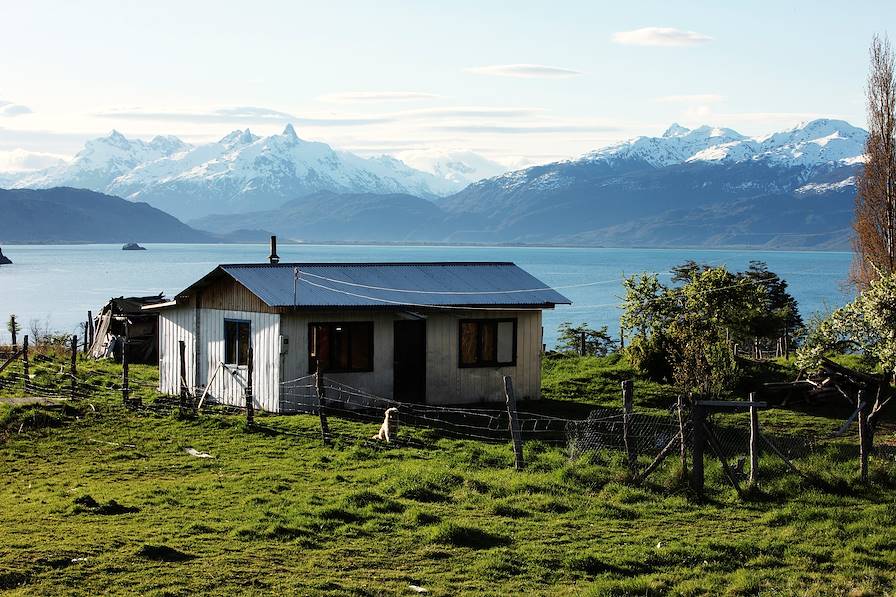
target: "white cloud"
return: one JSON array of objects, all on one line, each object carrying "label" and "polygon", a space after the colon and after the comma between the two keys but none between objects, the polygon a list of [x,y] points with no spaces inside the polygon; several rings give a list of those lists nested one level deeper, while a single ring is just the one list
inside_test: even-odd
[{"label": "white cloud", "polygon": [[611,36],[614,42],[625,45],[656,46],[691,46],[711,42],[713,38],[696,32],[664,27],[646,27],[629,31],[616,32]]},{"label": "white cloud", "polygon": [[398,112],[393,115],[396,119],[425,119],[430,118],[434,119],[453,118],[473,118],[500,119],[529,117],[543,113],[544,109],[536,108],[519,108],[476,106],[455,106],[442,108],[428,108]]},{"label": "white cloud", "polygon": [[374,102],[405,101],[435,99],[441,96],[424,92],[402,91],[358,91],[356,92],[345,92],[328,94],[318,97],[322,101],[345,102],[347,103],[356,102]]},{"label": "white cloud", "polygon": [[509,64],[505,65],[494,65],[465,68],[466,72],[475,74],[505,77],[528,78],[563,78],[575,76],[583,74],[579,71],[566,68],[548,66],[535,64]]},{"label": "white cloud", "polygon": [[0,117],[13,117],[32,113],[32,111],[29,107],[19,104],[17,104],[7,101],[0,100]]},{"label": "white cloud", "polygon": [[717,94],[687,94],[683,95],[669,95],[656,98],[656,101],[664,103],[698,103],[702,104],[711,103],[716,103],[724,100],[724,96]]},{"label": "white cloud", "polygon": [[254,124],[283,123],[293,122],[300,125],[325,127],[334,126],[356,126],[389,122],[387,117],[365,117],[347,116],[333,117],[328,115],[317,117],[313,116],[303,117],[280,111],[261,107],[243,106],[241,107],[227,107],[209,110],[187,111],[145,110],[140,108],[123,110],[111,110],[95,113],[97,117],[126,120],[163,121],[172,121],[202,123],[231,123]]},{"label": "white cloud", "polygon": [[54,166],[60,165],[66,161],[67,156],[43,152],[34,152],[18,148],[10,151],[0,151],[0,172],[24,172],[38,170]]}]

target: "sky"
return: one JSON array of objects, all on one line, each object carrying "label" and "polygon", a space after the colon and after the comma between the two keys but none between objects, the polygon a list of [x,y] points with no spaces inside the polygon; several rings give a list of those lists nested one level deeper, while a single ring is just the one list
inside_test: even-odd
[{"label": "sky", "polygon": [[301,137],[366,155],[469,150],[511,167],[568,158],[638,135],[660,135],[670,124],[727,126],[752,136],[783,130],[815,117],[841,118],[864,127],[863,91],[870,38],[896,25],[896,2],[754,1],[749,3],[688,1],[584,2],[391,1],[235,2],[222,1],[79,2],[0,0],[0,164],[35,167],[53,156],[72,156],[86,140],[115,130],[140,139],[168,133],[193,143],[215,140],[238,128],[264,135],[279,132],[290,121]]}]

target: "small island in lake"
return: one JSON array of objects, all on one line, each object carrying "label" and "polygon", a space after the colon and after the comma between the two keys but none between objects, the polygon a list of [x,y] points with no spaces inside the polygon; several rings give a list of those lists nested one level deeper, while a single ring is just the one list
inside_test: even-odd
[{"label": "small island in lake", "polygon": [[2,253],[2,249],[0,249],[0,265],[8,265],[13,263],[11,260]]},{"label": "small island in lake", "polygon": [[136,243],[130,242],[132,243],[126,243],[122,248],[122,250],[130,251],[139,250],[147,250],[143,247]]}]

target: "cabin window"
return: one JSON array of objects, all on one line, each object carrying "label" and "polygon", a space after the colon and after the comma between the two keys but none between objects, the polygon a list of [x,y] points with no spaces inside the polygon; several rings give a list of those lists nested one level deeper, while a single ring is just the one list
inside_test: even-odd
[{"label": "cabin window", "polygon": [[225,357],[225,364],[241,366],[248,366],[249,351],[251,332],[251,324],[249,321],[237,320],[224,320],[224,327]]},{"label": "cabin window", "polygon": [[316,372],[318,363],[322,372],[373,372],[373,355],[374,349],[373,322],[347,322],[345,323],[313,323],[309,325],[309,372]]},{"label": "cabin window", "polygon": [[517,319],[482,319],[480,320],[461,320],[459,326],[459,350],[460,354],[459,363],[460,367],[487,367],[491,366],[516,365]]}]

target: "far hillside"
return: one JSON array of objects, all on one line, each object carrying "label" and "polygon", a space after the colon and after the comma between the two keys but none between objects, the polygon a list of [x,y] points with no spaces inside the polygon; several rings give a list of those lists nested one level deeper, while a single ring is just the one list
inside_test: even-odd
[{"label": "far hillside", "polygon": [[65,187],[35,190],[25,189],[0,190],[0,243],[81,243],[170,242],[175,243],[214,242],[218,239],[207,233],[194,229],[172,216],[145,203],[130,202],[120,198],[88,190]]}]

